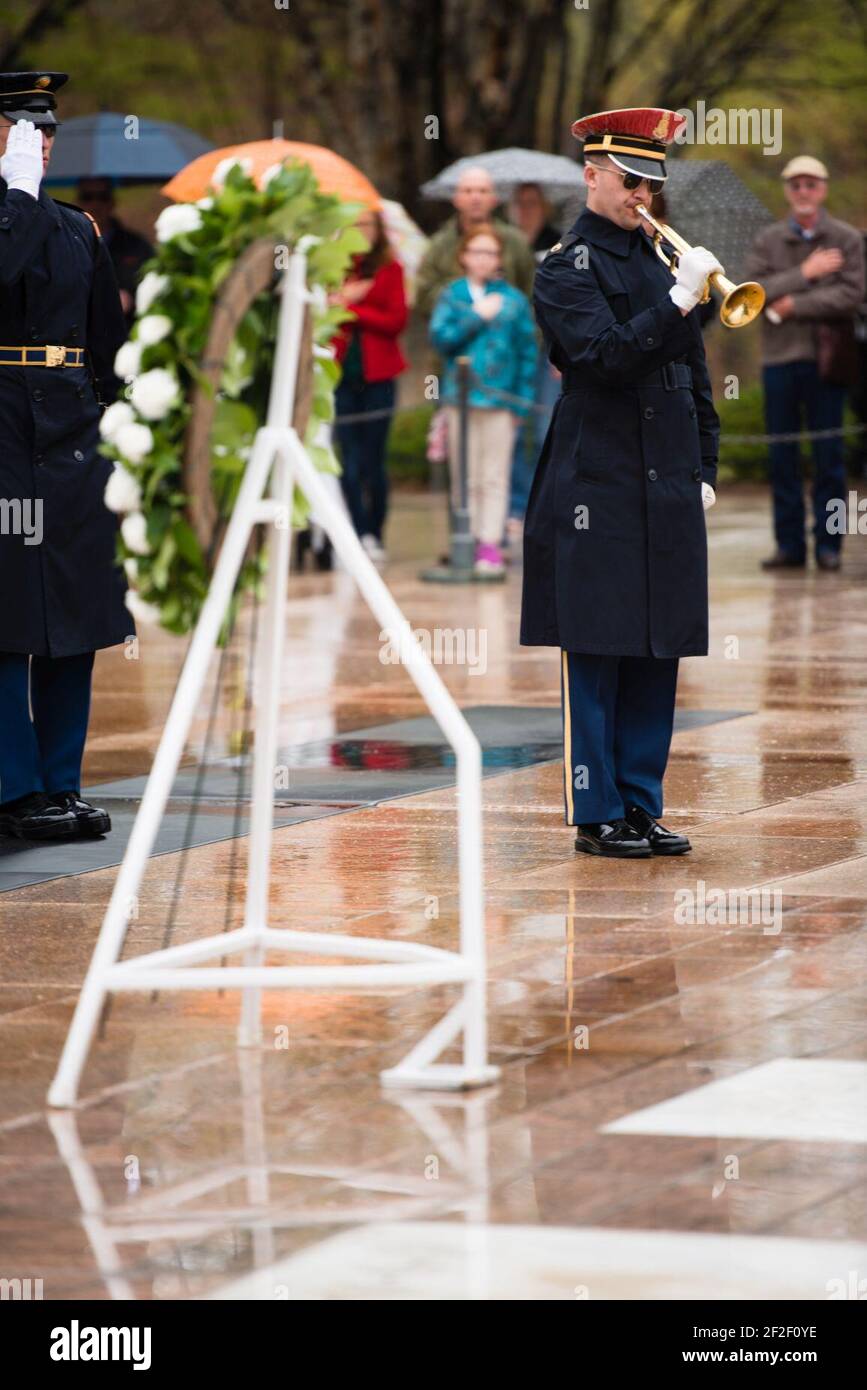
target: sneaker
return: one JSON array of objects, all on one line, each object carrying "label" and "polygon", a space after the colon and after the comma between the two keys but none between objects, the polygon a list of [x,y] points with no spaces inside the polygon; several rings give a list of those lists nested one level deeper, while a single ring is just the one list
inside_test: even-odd
[{"label": "sneaker", "polygon": [[379,539],[371,534],[367,534],[361,537],[361,544],[371,560],[376,564],[384,563],[386,559],[386,552]]},{"label": "sneaker", "polygon": [[474,574],[480,577],[491,578],[503,577],[505,573],[505,566],[502,552],[498,546],[491,544],[479,543],[476,548],[474,568]]}]

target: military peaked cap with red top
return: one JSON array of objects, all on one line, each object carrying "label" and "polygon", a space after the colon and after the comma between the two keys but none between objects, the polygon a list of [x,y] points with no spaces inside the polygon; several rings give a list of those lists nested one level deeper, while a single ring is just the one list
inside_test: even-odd
[{"label": "military peaked cap with red top", "polygon": [[685,116],[665,108],[632,108],[595,113],[576,120],[571,127],[573,136],[584,142],[584,155],[608,155],[619,168],[640,177],[664,180],[667,176],[665,165],[665,150],[685,124]]}]

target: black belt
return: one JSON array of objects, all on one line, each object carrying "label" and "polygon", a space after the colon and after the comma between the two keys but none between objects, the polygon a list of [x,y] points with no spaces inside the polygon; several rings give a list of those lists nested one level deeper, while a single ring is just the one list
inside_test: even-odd
[{"label": "black belt", "polygon": [[[691,389],[693,384],[691,368],[686,364],[669,363],[638,379],[623,385],[634,388],[652,386],[662,387],[667,390]],[[562,372],[561,388],[563,392],[589,388],[596,384],[589,378],[587,373],[579,369],[567,369]]]},{"label": "black belt", "polygon": [[0,365],[62,367],[79,367],[85,365],[84,348],[53,345],[37,346],[5,346],[0,346]]},{"label": "black belt", "polygon": [[669,363],[640,379],[637,386],[663,386],[666,390],[691,389],[693,384],[691,368],[687,364]]}]

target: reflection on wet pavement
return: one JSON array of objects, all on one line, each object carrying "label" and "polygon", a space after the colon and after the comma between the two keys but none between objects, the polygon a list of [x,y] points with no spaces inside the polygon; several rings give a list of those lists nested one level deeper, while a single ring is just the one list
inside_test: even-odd
[{"label": "reflection on wet pavement", "polygon": [[[265,1047],[236,1050],[237,999],[231,992],[119,997],[88,1062],[79,1110],[47,1117],[43,1102],[114,878],[114,869],[71,872],[65,847],[44,880],[0,894],[2,1274],[43,1276],[46,1298],[322,1297],[574,1298],[579,1285],[593,1297],[829,1297],[829,1282],[864,1266],[867,1231],[864,1136],[845,1126],[812,1136],[799,1101],[806,1077],[855,1111],[867,1065],[867,666],[864,540],[850,537],[842,574],[764,575],[756,567],[767,545],[766,499],[761,491],[723,489],[711,516],[712,654],[681,663],[680,713],[717,717],[676,732],[666,788],[667,824],[688,830],[695,850],[684,860],[614,864],[576,859],[563,818],[556,740],[529,721],[559,718],[557,652],[517,646],[518,584],[458,593],[420,584],[415,573],[441,535],[441,508],[420,497],[400,499],[389,581],[414,626],[473,624],[487,630],[487,670],[440,669],[461,706],[524,710],[525,728],[491,740],[483,790],[491,1055],[502,1070],[498,1086],[465,1096],[385,1094],[377,1078],[453,1003],[454,986],[362,993],[302,990],[264,995]],[[378,661],[379,633],[343,574],[291,580],[280,746],[339,778],[437,773],[444,782],[283,826],[275,832],[272,924],[455,946],[458,930],[454,787],[440,741],[423,730],[391,738],[394,722],[424,720],[424,708],[401,670]],[[184,643],[150,632],[136,661],[100,652],[86,785],[110,786],[145,774],[163,726]],[[182,898],[174,905],[176,942],[241,922],[244,884],[229,838],[190,849]],[[173,898],[178,854],[151,860],[125,950],[130,956],[158,946]],[[780,910],[774,923],[675,913],[678,892],[706,903],[712,889],[775,892]],[[208,691],[184,763],[191,775],[205,743]],[[226,710],[209,757],[226,771],[232,726]]]}]

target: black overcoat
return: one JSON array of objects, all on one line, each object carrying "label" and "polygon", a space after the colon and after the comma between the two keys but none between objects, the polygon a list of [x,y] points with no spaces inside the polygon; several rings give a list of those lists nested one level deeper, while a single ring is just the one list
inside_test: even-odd
[{"label": "black overcoat", "polygon": [[552,362],[563,373],[562,387],[533,480],[525,524],[521,642],[525,645],[552,645],[587,654],[670,657],[706,654],[708,644],[707,551],[701,482],[715,485],[719,424],[713,404],[697,312],[683,316],[667,294],[674,280],[642,230],[631,232],[587,209],[537,269],[533,302]]},{"label": "black overcoat", "polygon": [[[0,498],[6,504],[0,516],[0,651],[64,657],[114,645],[136,630],[124,603],[125,578],[115,561],[116,517],[104,506],[103,493],[113,464],[97,452],[100,409],[92,378],[97,378],[104,401],[112,399],[114,355],[127,335],[114,273],[107,253],[88,216],[74,207],[56,202],[41,188],[38,200],[0,181],[0,346],[66,346],[87,348],[92,367],[0,366]],[[41,542],[31,544],[15,518],[29,518],[30,540],[38,535],[36,502],[41,502]]]}]

